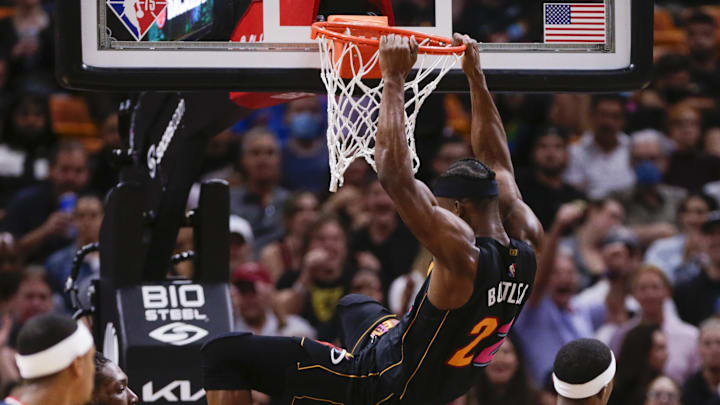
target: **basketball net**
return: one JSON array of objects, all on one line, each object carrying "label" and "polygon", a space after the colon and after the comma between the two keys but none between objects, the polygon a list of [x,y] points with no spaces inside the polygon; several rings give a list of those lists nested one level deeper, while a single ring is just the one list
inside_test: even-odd
[{"label": "basketball net", "polygon": [[[319,44],[321,59],[321,77],[326,87],[328,95],[328,122],[327,139],[331,176],[330,191],[334,192],[343,185],[343,175],[350,164],[357,158],[363,158],[377,172],[374,158],[374,149],[381,99],[384,83],[382,79],[376,84],[362,79],[376,75],[379,70],[379,48],[368,51],[368,46],[350,41],[344,42],[338,47],[338,41],[320,32],[315,36]],[[440,80],[459,60],[463,54],[450,53],[429,55],[418,51],[417,71],[407,79],[404,88],[406,96],[405,109],[405,136],[411,153],[413,172],[417,172],[420,162],[416,152],[414,134],[416,119],[423,102],[435,89]],[[419,39],[419,47],[428,44],[431,39]],[[349,29],[346,34],[351,34]]]}]

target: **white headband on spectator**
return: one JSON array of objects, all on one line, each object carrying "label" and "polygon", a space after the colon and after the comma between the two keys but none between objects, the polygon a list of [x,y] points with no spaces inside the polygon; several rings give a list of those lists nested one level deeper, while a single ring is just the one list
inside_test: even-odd
[{"label": "white headband on spectator", "polygon": [[69,366],[76,358],[86,354],[93,346],[93,337],[82,322],[77,322],[78,327],[75,332],[66,338],[54,345],[46,349],[39,352],[27,355],[16,354],[15,359],[22,378],[27,379],[37,378],[50,375],[58,372]]},{"label": "white headband on spectator", "polygon": [[554,373],[552,374],[555,390],[563,397],[571,399],[582,399],[591,397],[599,392],[612,381],[616,371],[616,364],[614,356],[611,350],[611,362],[608,368],[602,373],[592,380],[582,384],[573,384],[567,383],[559,379]]}]

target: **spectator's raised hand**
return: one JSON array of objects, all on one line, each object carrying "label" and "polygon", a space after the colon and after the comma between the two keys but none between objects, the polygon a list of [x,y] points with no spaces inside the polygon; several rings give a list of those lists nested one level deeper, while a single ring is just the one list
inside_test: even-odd
[{"label": "spectator's raised hand", "polygon": [[357,263],[358,269],[365,269],[377,273],[381,272],[381,264],[378,258],[370,252],[365,251],[363,252],[358,252],[355,257]]},{"label": "spectator's raised hand", "polygon": [[585,213],[587,205],[583,202],[570,202],[562,205],[558,211],[553,226],[560,230],[565,230],[567,229],[579,221]]}]

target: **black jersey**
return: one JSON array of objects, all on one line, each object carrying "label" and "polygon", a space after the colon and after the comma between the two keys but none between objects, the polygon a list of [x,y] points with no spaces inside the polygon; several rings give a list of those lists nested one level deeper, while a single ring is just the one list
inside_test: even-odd
[{"label": "black jersey", "polygon": [[489,238],[478,238],[476,244],[479,250],[478,267],[472,296],[466,304],[455,310],[438,310],[427,298],[430,275],[416,297],[412,310],[400,319],[369,297],[353,294],[342,298],[338,306],[343,348],[309,339],[253,336],[249,334],[231,334],[214,338],[202,348],[205,390],[257,389],[270,395],[284,397],[288,404],[325,403],[352,405],[408,404],[421,405],[443,405],[466,393],[478,380],[480,370],[492,360],[530,294],[536,268],[534,252],[527,244],[512,239],[510,249]]},{"label": "black jersey", "polygon": [[425,404],[445,404],[466,393],[478,381],[479,371],[490,362],[504,340],[530,294],[536,271],[536,262],[534,252],[527,244],[513,239],[509,248],[490,238],[477,238],[476,245],[480,250],[473,294],[466,304],[455,310],[439,310],[430,303],[427,294],[431,274],[416,297],[412,310],[404,316],[399,325],[379,339],[374,348],[374,355],[379,370],[384,370],[390,377],[381,379],[386,383],[383,392],[390,402]]}]

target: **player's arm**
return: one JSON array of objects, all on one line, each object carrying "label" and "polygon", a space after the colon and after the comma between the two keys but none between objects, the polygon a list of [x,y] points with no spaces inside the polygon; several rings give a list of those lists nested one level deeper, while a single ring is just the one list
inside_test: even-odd
[{"label": "player's arm", "polygon": [[384,81],[384,86],[379,114],[378,131],[376,136],[375,157],[379,180],[394,202],[399,213],[404,222],[419,240],[435,257],[436,267],[442,267],[457,275],[467,276],[474,275],[477,258],[477,250],[474,245],[474,234],[471,228],[457,216],[439,206],[433,194],[424,184],[414,178],[410,153],[405,135],[404,110],[404,89],[405,78],[414,64],[417,57],[417,45],[413,39],[391,35],[380,38],[380,64]]},{"label": "player's arm", "polygon": [[456,44],[464,43],[467,47],[463,58],[462,67],[468,79],[471,93],[472,112],[470,141],[475,157],[491,167],[496,174],[496,180],[498,184],[500,208],[507,230],[513,237],[527,241],[538,250],[541,246],[543,235],[542,227],[539,221],[530,208],[523,202],[522,197],[514,177],[514,170],[507,142],[507,138],[501,118],[490,93],[480,63],[479,50],[476,42],[466,35],[454,34],[454,40]]}]

